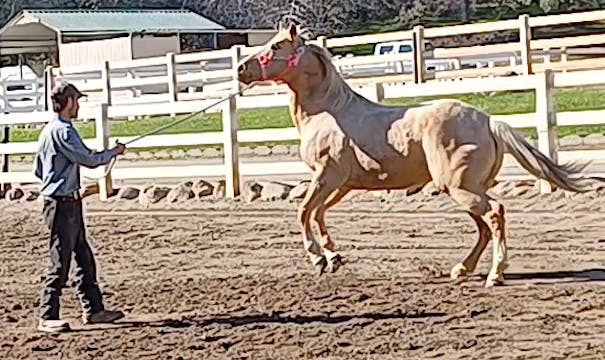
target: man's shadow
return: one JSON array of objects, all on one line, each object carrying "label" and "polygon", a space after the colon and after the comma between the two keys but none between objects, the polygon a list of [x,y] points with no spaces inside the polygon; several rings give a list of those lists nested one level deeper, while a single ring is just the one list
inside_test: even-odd
[{"label": "man's shadow", "polygon": [[236,327],[254,324],[290,324],[303,325],[315,323],[322,325],[334,325],[346,323],[357,324],[362,324],[378,320],[397,319],[422,319],[446,317],[448,314],[444,312],[426,312],[418,311],[402,312],[397,309],[389,312],[374,312],[358,314],[351,314],[335,316],[321,315],[286,315],[282,312],[274,311],[264,314],[214,317],[198,319],[191,318],[179,319],[145,320],[122,321],[106,325],[90,325],[80,328],[72,329],[72,332],[85,332],[131,328],[162,328],[168,331],[178,331],[178,329],[193,327],[202,327],[217,324],[228,325],[232,327]]}]

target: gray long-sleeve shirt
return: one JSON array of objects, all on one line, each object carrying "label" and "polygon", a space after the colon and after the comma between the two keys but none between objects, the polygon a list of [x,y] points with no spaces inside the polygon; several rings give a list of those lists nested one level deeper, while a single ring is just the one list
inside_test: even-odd
[{"label": "gray long-sleeve shirt", "polygon": [[38,141],[39,147],[36,155],[34,175],[42,181],[41,194],[47,196],[69,196],[80,189],[80,175],[79,166],[82,165],[90,168],[94,168],[108,163],[117,153],[114,149],[97,152],[86,147],[76,130],[69,121],[56,117],[43,127]]}]

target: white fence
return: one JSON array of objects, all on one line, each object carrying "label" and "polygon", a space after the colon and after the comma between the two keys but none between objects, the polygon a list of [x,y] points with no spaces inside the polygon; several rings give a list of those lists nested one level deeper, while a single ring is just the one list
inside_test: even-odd
[{"label": "white fence", "polygon": [[[356,89],[363,95],[374,100],[382,100],[376,97],[380,94],[385,98],[396,98],[408,96],[443,95],[477,92],[519,90],[534,90],[536,94],[536,112],[492,117],[506,122],[515,127],[537,127],[539,149],[552,158],[564,161],[576,159],[605,159],[605,150],[558,152],[556,148],[556,126],[599,124],[605,123],[605,110],[594,111],[554,112],[553,88],[584,87],[605,84],[605,69],[570,73],[554,73],[548,70],[540,74],[484,79],[466,79],[458,82],[393,85],[376,83],[371,86]],[[299,139],[295,128],[252,130],[237,130],[237,109],[282,106],[288,105],[287,95],[247,95],[225,102],[213,111],[222,111],[223,132],[173,135],[154,135],[132,143],[128,148],[141,148],[195,145],[206,145],[223,144],[225,157],[223,165],[207,165],[123,168],[114,170],[107,179],[100,180],[102,197],[110,191],[111,179],[182,178],[212,176],[226,177],[227,195],[232,197],[239,194],[239,180],[241,175],[292,174],[308,174],[308,168],[300,161],[261,163],[240,163],[238,152],[238,142],[249,143]],[[171,104],[106,105],[84,108],[85,117],[96,119],[97,138],[84,140],[92,148],[103,148],[114,140],[108,130],[108,118],[143,115],[160,115],[170,113],[189,113],[205,108],[215,100],[194,101],[179,101]],[[25,114],[0,115],[0,126],[46,122],[52,114],[45,112]],[[36,142],[0,144],[0,154],[27,154],[36,152]],[[38,181],[31,172],[8,172],[0,174],[0,183],[32,183]],[[101,176],[105,170],[101,168],[82,172],[86,176]],[[548,184],[542,182],[541,191],[547,192],[551,191]],[[129,141],[127,137],[120,141]]]}]

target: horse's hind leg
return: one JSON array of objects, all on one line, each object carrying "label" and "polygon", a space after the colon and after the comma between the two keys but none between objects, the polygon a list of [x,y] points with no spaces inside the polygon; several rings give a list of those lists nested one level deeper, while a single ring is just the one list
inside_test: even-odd
[{"label": "horse's hind leg", "polygon": [[317,226],[320,237],[320,244],[328,261],[328,272],[334,272],[342,265],[343,265],[341,256],[336,252],[334,243],[328,233],[324,217],[327,210],[339,202],[351,189],[340,187],[330,193],[325,202],[316,209],[312,216]]},{"label": "horse's hind leg", "polygon": [[462,276],[470,275],[476,268],[479,259],[484,251],[491,236],[491,232],[489,227],[481,217],[470,212],[468,212],[478,226],[479,237],[474,247],[464,260],[453,267],[451,271],[451,278],[456,279]]},{"label": "horse's hind leg", "polygon": [[340,184],[339,182],[340,178],[336,169],[330,168],[324,168],[317,172],[313,178],[305,196],[299,208],[298,215],[299,222],[302,230],[304,248],[308,254],[314,266],[320,275],[324,272],[327,265],[326,259],[321,252],[320,247],[313,235],[311,224],[311,215],[315,212],[317,208],[323,205],[329,196]]},{"label": "horse's hind leg", "polygon": [[[503,205],[494,200],[484,193],[475,193],[459,188],[450,188],[449,192],[452,198],[475,217],[479,217],[489,228],[493,243],[493,262],[492,267],[488,275],[485,286],[489,287],[503,283],[503,272],[507,266],[507,253],[505,231],[505,226],[504,209]],[[475,256],[478,258],[480,248],[485,246],[479,241],[467,259],[470,258],[473,262]]]}]

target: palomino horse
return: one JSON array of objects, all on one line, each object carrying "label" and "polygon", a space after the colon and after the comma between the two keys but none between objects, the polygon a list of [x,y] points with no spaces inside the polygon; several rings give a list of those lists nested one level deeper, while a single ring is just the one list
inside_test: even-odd
[{"label": "palomino horse", "polygon": [[[496,184],[495,178],[501,168],[504,149],[508,150],[521,165],[533,175],[546,180],[560,188],[576,192],[592,190],[592,184],[603,184],[596,178],[570,177],[586,166],[578,164],[558,165],[526,142],[522,136],[505,123],[491,120],[488,115],[469,105],[456,100],[442,100],[426,105],[412,107],[388,106],[372,102],[353,91],[336,70],[327,51],[320,47],[305,43],[296,26],[291,24],[287,28],[281,27],[277,35],[259,52],[241,61],[238,69],[240,82],[247,83],[269,80],[287,84],[290,90],[290,109],[292,120],[300,135],[300,156],[312,171],[312,181],[298,213],[305,250],[319,273],[333,272],[343,263],[327,231],[324,219],[326,210],[340,201],[352,189],[406,189],[413,194],[432,180],[441,192],[447,194],[472,217],[478,226],[479,237],[471,252],[451,269],[451,277],[456,278],[472,273],[490,238],[493,242],[493,263],[486,280],[487,287],[502,283],[507,260],[504,206],[486,194],[487,190]],[[319,244],[312,231],[311,220],[318,226]]]}]

